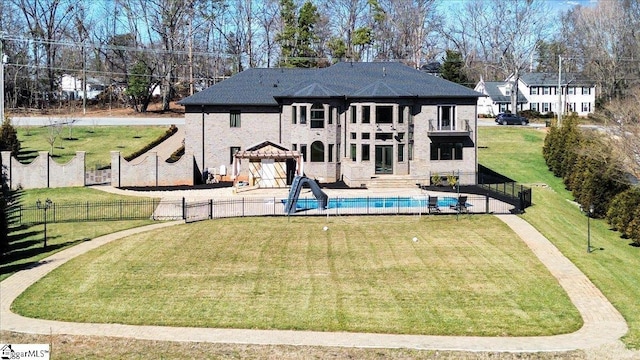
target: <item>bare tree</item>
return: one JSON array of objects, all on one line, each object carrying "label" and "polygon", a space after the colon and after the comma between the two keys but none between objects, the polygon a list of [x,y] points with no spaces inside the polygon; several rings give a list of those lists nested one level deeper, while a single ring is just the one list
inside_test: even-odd
[{"label": "bare tree", "polygon": [[613,124],[609,128],[614,134],[612,143],[616,151],[624,160],[625,170],[629,172],[638,179],[640,179],[640,87],[637,87],[629,92],[628,96],[624,99],[616,99],[606,106],[607,111],[613,119]]},{"label": "bare tree", "polygon": [[564,37],[562,41],[568,45],[569,53],[587,74],[594,78],[601,89],[606,100],[623,96],[625,90],[633,87],[640,83],[640,68],[638,64],[640,57],[640,34],[637,30],[640,26],[640,3],[636,1],[600,1],[593,7],[578,7],[566,13],[563,18],[563,23],[567,31],[563,31]]},{"label": "bare tree", "polygon": [[[460,16],[462,21],[457,24],[450,25],[453,31],[449,39],[464,56],[474,56],[476,60],[484,64],[484,77],[493,80],[510,76],[511,84],[511,108],[515,111],[517,107],[518,82],[520,74],[528,65],[539,41],[546,39],[549,19],[547,3],[541,0],[515,0],[511,1],[493,0],[479,0],[468,2]],[[496,14],[501,14],[498,21]]]},{"label": "bare tree", "polygon": [[[24,17],[25,22],[27,26],[29,36],[34,39],[33,44],[33,48],[32,61],[37,70],[42,65],[45,69],[45,75],[48,95],[45,95],[46,99],[52,97],[57,88],[57,77],[58,73],[57,69],[60,62],[58,51],[60,47],[59,42],[67,37],[72,31],[69,26],[74,23],[73,19],[82,7],[81,3],[69,0],[12,0],[15,5],[19,8]],[[41,56],[45,59],[44,65],[39,63]]]},{"label": "bare tree", "polygon": [[277,51],[277,44],[275,40],[278,29],[278,14],[279,12],[277,0],[266,0],[259,3],[258,14],[259,14],[258,19],[259,27],[261,31],[261,44],[259,47],[262,52],[262,56],[258,56],[259,59],[263,59],[261,63],[270,68],[272,64],[272,57],[277,56],[276,49]]},{"label": "bare tree", "polygon": [[63,124],[57,121],[50,117],[47,120],[47,126],[46,124],[47,131],[45,134],[45,139],[50,146],[51,151],[50,152],[51,156],[54,156],[54,145],[60,134],[63,128]]},{"label": "bare tree", "polygon": [[423,60],[433,58],[436,52],[436,30],[440,25],[442,20],[437,13],[435,6],[435,0],[370,0],[374,22],[373,27],[376,46],[376,58],[388,60],[393,59],[402,59],[419,68]]}]

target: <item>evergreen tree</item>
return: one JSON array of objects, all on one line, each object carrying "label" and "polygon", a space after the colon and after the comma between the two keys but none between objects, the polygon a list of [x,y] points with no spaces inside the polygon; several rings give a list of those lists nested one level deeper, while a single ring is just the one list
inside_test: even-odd
[{"label": "evergreen tree", "polygon": [[17,131],[13,126],[9,117],[5,117],[5,119],[0,128],[0,151],[11,151],[12,156],[17,156],[19,152],[20,148],[20,143],[17,137]]},{"label": "evergreen tree", "polygon": [[443,64],[441,68],[441,75],[444,79],[466,86],[471,86],[468,78],[464,71],[464,62],[461,53],[457,51],[451,50],[446,50],[446,56],[444,60]]},{"label": "evergreen tree", "polygon": [[145,63],[139,60],[134,66],[129,77],[126,92],[127,95],[131,97],[135,110],[145,113],[151,97],[150,86],[151,85],[150,76],[151,72]]},{"label": "evergreen tree", "polygon": [[282,31],[276,36],[276,40],[280,46],[281,52],[280,66],[287,67],[302,67],[307,68],[317,66],[317,54],[313,47],[317,39],[315,32],[315,27],[319,19],[319,14],[316,6],[308,0],[301,7],[298,16],[293,0],[281,0],[280,3],[283,26]]},{"label": "evergreen tree", "polygon": [[621,232],[625,236],[631,235],[626,231],[630,230],[629,226],[634,219],[634,214],[640,206],[640,188],[636,187],[620,193],[613,198],[606,215],[606,219],[613,229]]}]

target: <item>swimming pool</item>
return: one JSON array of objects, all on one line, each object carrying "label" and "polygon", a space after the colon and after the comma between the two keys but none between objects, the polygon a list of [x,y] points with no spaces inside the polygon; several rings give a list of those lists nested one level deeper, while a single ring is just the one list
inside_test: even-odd
[{"label": "swimming pool", "polygon": [[[327,209],[338,208],[426,208],[428,204],[428,198],[423,196],[417,196],[415,197],[388,197],[346,198],[329,198]],[[311,209],[318,209],[318,204],[317,199],[303,198],[297,200],[296,207],[298,210]],[[438,197],[438,206],[442,208],[447,208],[457,203],[457,198],[453,197]],[[285,199],[282,203],[286,203]]]}]

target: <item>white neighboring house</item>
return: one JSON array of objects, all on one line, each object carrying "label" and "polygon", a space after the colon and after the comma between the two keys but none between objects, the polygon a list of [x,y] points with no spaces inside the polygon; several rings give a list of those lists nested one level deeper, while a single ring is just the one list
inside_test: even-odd
[{"label": "white neighboring house", "polygon": [[86,78],[86,87],[83,86],[83,80],[67,74],[64,74],[61,79],[61,85],[60,85],[63,97],[70,100],[83,99],[86,92],[86,99],[95,99],[101,92],[105,90],[106,85],[94,78]]},{"label": "white neighboring house", "polygon": [[[512,112],[511,105],[511,92],[512,84],[508,82],[497,82],[489,81],[485,82],[482,78],[475,87],[474,90],[485,95],[485,97],[478,98],[478,114],[493,116],[505,112]],[[518,111],[524,110],[527,100],[520,89],[518,89],[518,101],[517,105]]]},{"label": "white neighboring house", "polygon": [[561,101],[564,114],[575,112],[580,116],[586,116],[596,110],[595,109],[596,89],[595,82],[577,73],[563,73],[560,82],[562,89],[562,94],[559,100],[558,91],[558,73],[522,73],[519,79],[519,88],[524,94],[527,100],[528,104],[526,108],[537,111],[544,114],[550,112],[558,113],[558,102]]}]

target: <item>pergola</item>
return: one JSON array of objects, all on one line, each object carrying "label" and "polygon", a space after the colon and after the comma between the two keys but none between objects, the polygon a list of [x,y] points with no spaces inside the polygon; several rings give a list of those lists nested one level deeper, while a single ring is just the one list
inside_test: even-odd
[{"label": "pergola", "polygon": [[234,186],[238,188],[239,176],[242,170],[242,159],[250,160],[249,173],[250,178],[257,179],[255,183],[248,183],[249,187],[286,187],[286,164],[286,160],[291,159],[295,161],[295,175],[304,175],[304,163],[300,152],[289,150],[279,145],[269,142],[264,142],[245,150],[239,151],[234,154],[232,166],[232,174],[234,181]]}]

